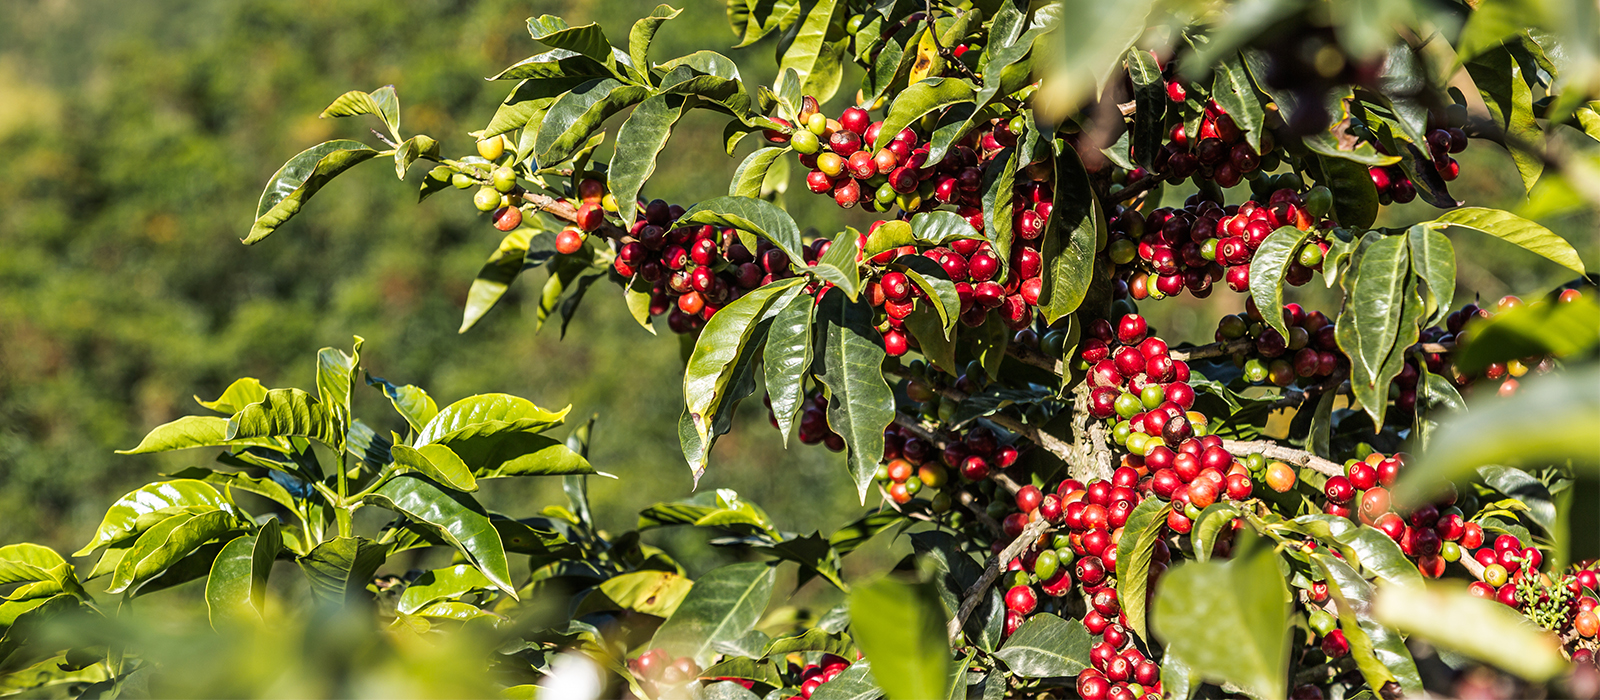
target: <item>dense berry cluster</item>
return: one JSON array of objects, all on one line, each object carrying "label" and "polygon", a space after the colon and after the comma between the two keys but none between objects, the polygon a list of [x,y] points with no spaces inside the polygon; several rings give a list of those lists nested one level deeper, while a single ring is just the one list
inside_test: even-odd
[{"label": "dense berry cluster", "polygon": [[[1270,154],[1276,149],[1269,131],[1262,134],[1259,151],[1248,143],[1246,136],[1229,114],[1213,100],[1207,100],[1196,133],[1189,133],[1184,123],[1174,124],[1168,133],[1167,143],[1156,155],[1152,165],[1169,183],[1177,184],[1192,177],[1212,181],[1224,188],[1236,186],[1248,175],[1263,169],[1263,154]],[[1188,89],[1180,81],[1168,81],[1167,86],[1169,101],[1182,104],[1187,98]],[[1276,167],[1276,156],[1266,166]],[[1133,177],[1142,177],[1143,173],[1136,170]]]},{"label": "dense berry cluster", "polygon": [[1291,303],[1282,308],[1283,320],[1289,331],[1287,338],[1263,322],[1263,317],[1252,299],[1246,299],[1246,313],[1225,315],[1219,321],[1214,337],[1218,342],[1228,344],[1234,364],[1242,369],[1246,380],[1256,384],[1269,383],[1285,388],[1299,381],[1302,385],[1316,385],[1348,374],[1348,361],[1338,348],[1334,325],[1321,311],[1306,312],[1299,304]]},{"label": "dense berry cluster", "polygon": [[[1250,200],[1238,205],[1224,205],[1197,195],[1191,196],[1182,209],[1161,208],[1144,215],[1133,209],[1123,209],[1113,221],[1107,251],[1111,261],[1120,267],[1118,278],[1126,281],[1128,293],[1136,300],[1180,295],[1186,289],[1196,297],[1207,297],[1216,283],[1225,282],[1232,290],[1242,292],[1249,290],[1251,261],[1260,245],[1278,228],[1290,225],[1302,231],[1327,230],[1334,224],[1321,218],[1329,211],[1331,196],[1326,188],[1316,187],[1303,196],[1288,187],[1272,191],[1264,201]],[[1285,282],[1296,286],[1305,284],[1320,267],[1329,244],[1318,237],[1304,243],[1285,273]]]},{"label": "dense berry cluster", "polygon": [[[1431,373],[1444,375],[1463,391],[1482,385],[1492,386],[1500,396],[1514,395],[1519,386],[1519,380],[1530,372],[1541,374],[1551,371],[1555,367],[1553,359],[1547,356],[1533,356],[1492,363],[1480,372],[1470,375],[1459,370],[1451,360],[1449,354],[1441,352],[1431,352],[1424,355],[1427,368]],[[1507,296],[1500,299],[1492,308],[1471,303],[1447,316],[1443,327],[1436,326],[1422,330],[1421,341],[1427,343],[1444,343],[1463,344],[1470,335],[1469,324],[1475,320],[1488,320],[1498,312],[1524,305],[1522,300],[1514,296]],[[1400,400],[1408,405],[1414,404],[1415,386],[1420,375],[1419,368],[1409,361],[1396,380],[1401,389]],[[1581,298],[1582,294],[1578,289],[1565,289],[1556,298],[1556,303],[1569,303]],[[1549,303],[1541,300],[1533,304]]]},{"label": "dense berry cluster", "polygon": [[[1452,181],[1459,176],[1459,164],[1452,154],[1463,152],[1469,143],[1465,132],[1456,127],[1432,128],[1426,135],[1426,143],[1429,149],[1432,165],[1443,180]],[[1416,198],[1417,187],[1398,165],[1369,167],[1369,175],[1379,194],[1380,204],[1398,203],[1405,204]],[[1389,153],[1382,143],[1374,142],[1378,152]]]}]

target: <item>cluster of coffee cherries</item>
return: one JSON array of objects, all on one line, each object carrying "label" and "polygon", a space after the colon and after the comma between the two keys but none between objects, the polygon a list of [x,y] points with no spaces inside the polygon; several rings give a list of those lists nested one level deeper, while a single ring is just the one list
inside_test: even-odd
[{"label": "cluster of coffee cherries", "polygon": [[850,666],[851,662],[842,657],[831,654],[824,654],[818,661],[806,665],[801,669],[791,662],[789,666],[789,676],[799,678],[799,697],[809,700],[820,686],[831,681]]},{"label": "cluster of coffee cherries", "polygon": [[[897,425],[890,425],[884,432],[884,450],[883,459],[875,473],[875,479],[891,500],[898,504],[907,504],[926,489],[936,492],[949,482],[949,469],[944,462],[938,447],[910,430]],[[951,505],[950,497],[943,493],[935,493],[931,499],[931,509],[937,513],[948,511]]]},{"label": "cluster of coffee cherries", "polygon": [[1462,555],[1462,549],[1474,547],[1482,541],[1483,533],[1479,524],[1467,522],[1461,509],[1455,507],[1456,495],[1453,488],[1433,503],[1422,505],[1403,513],[1394,510],[1389,491],[1408,458],[1403,452],[1389,457],[1375,451],[1364,459],[1347,461],[1344,474],[1330,477],[1325,483],[1323,511],[1329,514],[1354,519],[1378,529],[1394,540],[1425,576],[1436,578],[1443,574],[1448,563],[1458,561]]},{"label": "cluster of coffee cherries", "polygon": [[[1212,181],[1224,188],[1236,186],[1249,174],[1263,168],[1263,154],[1270,154],[1275,147],[1270,133],[1262,133],[1259,152],[1249,144],[1244,133],[1229,114],[1213,100],[1207,100],[1197,133],[1188,133],[1184,123],[1174,124],[1169,131],[1167,143],[1155,155],[1153,166],[1169,183],[1177,184],[1191,177]],[[1188,99],[1187,90],[1180,81],[1167,81],[1168,99],[1179,104]],[[1132,177],[1136,179],[1145,175],[1137,170]]]},{"label": "cluster of coffee cherries", "polygon": [[662,649],[649,649],[637,657],[628,661],[629,669],[654,696],[659,696],[663,690],[682,686],[696,679],[702,670],[692,658],[688,657],[673,658]]},{"label": "cluster of coffee cherries", "polygon": [[[1453,156],[1465,150],[1468,144],[1468,139],[1464,131],[1457,127],[1433,128],[1426,134],[1426,144],[1429,150],[1432,165],[1443,180],[1452,181],[1459,176],[1459,164]],[[1415,185],[1398,165],[1369,167],[1369,175],[1378,192],[1380,204],[1407,203],[1415,199],[1417,192]],[[1373,142],[1377,150],[1387,154],[1387,150],[1381,143]]]},{"label": "cluster of coffee cherries", "polygon": [[[1284,388],[1299,381],[1303,385],[1322,383],[1348,372],[1348,362],[1338,348],[1334,325],[1321,310],[1308,312],[1294,302],[1282,308],[1282,318],[1289,331],[1288,338],[1266,324],[1252,297],[1246,300],[1246,313],[1225,315],[1220,319],[1214,338],[1235,348],[1231,354],[1234,364],[1242,369],[1246,380],[1257,384],[1270,383]],[[1240,343],[1249,338],[1253,343]]]},{"label": "cluster of coffee cherries", "polygon": [[906,214],[944,204],[957,204],[960,215],[981,221],[982,160],[979,150],[991,155],[1001,148],[1016,144],[1019,122],[996,119],[965,135],[935,166],[926,167],[930,146],[910,127],[900,130],[882,147],[874,150],[885,124],[873,120],[866,108],[847,107],[836,120],[820,112],[816,99],[805,96],[798,114],[798,126],[774,119],[786,128],[764,132],[767,139],[774,143],[789,143],[799,154],[800,164],[811,169],[805,178],[809,191],[832,196],[838,205],[847,209],[859,205],[871,211],[888,211],[896,205]]},{"label": "cluster of coffee cherries", "polygon": [[1477,537],[1461,543],[1461,547],[1471,551],[1471,558],[1483,567],[1481,579],[1470,586],[1469,590],[1479,597],[1490,598],[1514,608],[1520,609],[1534,601],[1524,600],[1518,593],[1519,582],[1526,577],[1539,577],[1543,560],[1541,551],[1531,546],[1527,546],[1516,536],[1509,534],[1500,534],[1487,547],[1480,529]]},{"label": "cluster of coffee cherries", "polygon": [[[804,400],[798,424],[798,437],[802,443],[808,445],[823,444],[832,451],[839,452],[845,450],[845,443],[843,437],[832,430],[828,423],[826,411],[829,402],[822,391],[817,390],[808,394]],[[769,420],[775,429],[779,426],[776,415],[772,410],[770,394],[763,396],[763,402],[769,414]]]},{"label": "cluster of coffee cherries", "polygon": [[[1320,218],[1331,208],[1331,193],[1320,185],[1301,195],[1291,188],[1276,189],[1264,203],[1253,200],[1226,206],[1193,194],[1181,209],[1160,208],[1146,216],[1133,209],[1123,209],[1111,223],[1107,252],[1112,262],[1124,268],[1119,277],[1126,280],[1129,295],[1138,300],[1179,295],[1186,289],[1197,298],[1208,297],[1215,283],[1224,282],[1236,292],[1249,290],[1251,260],[1263,241],[1281,226],[1293,226],[1303,231],[1329,229],[1334,223]],[[1319,270],[1329,244],[1318,237],[1305,243],[1285,273],[1285,282],[1297,286],[1309,282],[1314,271]]]},{"label": "cluster of coffee cherries", "polygon": [[[1492,386],[1500,396],[1512,396],[1519,387],[1519,380],[1531,372],[1538,374],[1547,373],[1555,368],[1554,359],[1548,356],[1533,356],[1492,363],[1476,375],[1468,375],[1457,369],[1447,353],[1428,353],[1423,357],[1430,372],[1446,376],[1458,387],[1464,390],[1482,385]],[[1442,328],[1437,326],[1422,330],[1420,341],[1427,343],[1447,343],[1462,344],[1470,335],[1469,323],[1475,319],[1490,319],[1498,312],[1524,305],[1519,297],[1507,295],[1491,306],[1480,306],[1473,302],[1448,315]],[[1414,396],[1414,387],[1420,373],[1417,368],[1408,364],[1397,379],[1403,390],[1410,386]],[[1577,289],[1565,289],[1557,295],[1555,303],[1570,303],[1582,298],[1582,292]],[[1541,300],[1533,304],[1549,303]]]}]

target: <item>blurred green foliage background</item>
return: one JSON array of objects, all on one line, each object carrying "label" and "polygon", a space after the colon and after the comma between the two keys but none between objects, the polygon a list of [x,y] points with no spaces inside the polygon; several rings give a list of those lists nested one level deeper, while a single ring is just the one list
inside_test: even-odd
[{"label": "blurred green foliage background", "polygon": [[[643,0],[532,2],[441,0],[204,0],[200,1],[11,0],[0,7],[0,326],[0,543],[32,540],[70,551],[80,546],[117,495],[206,456],[121,457],[111,451],[132,446],[148,428],[200,410],[187,397],[213,398],[236,376],[254,376],[271,386],[312,386],[315,349],[365,336],[371,373],[427,388],[442,404],[470,394],[504,390],[556,408],[571,402],[576,417],[599,413],[591,460],[618,479],[592,478],[591,493],[603,528],[631,529],[642,506],[688,496],[693,486],[674,433],[682,399],[678,341],[665,330],[652,338],[629,319],[619,290],[597,286],[563,340],[555,323],[535,334],[531,304],[544,273],[521,279],[501,306],[465,336],[456,334],[468,284],[500,237],[465,199],[448,193],[415,205],[421,166],[402,185],[384,163],[359,168],[325,189],[298,219],[257,247],[241,246],[263,184],[286,158],[323,139],[339,137],[373,140],[363,120],[318,120],[319,110],[345,90],[397,86],[404,132],[433,134],[450,154],[464,154],[510,86],[481,79],[543,48],[527,37],[524,18],[553,12],[576,24],[598,20],[615,42],[656,3]],[[733,433],[719,443],[701,488],[730,488],[763,505],[785,530],[829,532],[861,513],[839,456],[816,447],[784,450],[758,401],[750,401]],[[684,204],[723,193],[738,160],[721,152],[721,119],[702,110],[680,124],[644,194]],[[1564,280],[1558,267],[1471,233],[1456,235],[1464,295],[1537,294]],[[659,35],[651,57],[661,60],[703,48],[721,51],[738,61],[747,81],[772,82],[774,38],[737,51],[720,2],[698,0]],[[1483,206],[1515,207],[1523,194],[1507,155],[1477,142],[1465,155],[1456,194]],[[1188,297],[1151,308],[1152,319],[1174,341],[1208,342],[1216,315],[1242,310],[1243,297],[1223,292],[1201,302]],[[486,485],[489,506],[510,514],[529,514],[562,498],[557,480]],[[787,203],[801,225],[827,233],[868,219],[805,193],[796,167]],[[693,575],[730,555],[709,548],[701,532],[674,531],[649,536],[680,554]],[[1600,260],[1590,214],[1544,220],[1575,243],[1586,261]],[[376,391],[359,395],[357,412],[381,430],[400,427]],[[1421,203],[1387,210],[1383,223],[1401,226],[1436,215]],[[890,560],[879,545],[851,559],[852,567],[884,567]],[[1297,294],[1331,313],[1332,298],[1315,282]],[[1167,202],[1178,203],[1187,192],[1169,187]],[[854,94],[843,89],[834,112]]]}]

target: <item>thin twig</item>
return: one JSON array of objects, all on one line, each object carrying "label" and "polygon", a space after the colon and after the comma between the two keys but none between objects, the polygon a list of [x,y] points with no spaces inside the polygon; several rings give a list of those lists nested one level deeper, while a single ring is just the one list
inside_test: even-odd
[{"label": "thin twig", "polygon": [[[577,207],[567,200],[524,190],[518,193],[524,202],[534,207],[535,212],[542,211],[568,222],[577,223]],[[607,221],[598,228],[589,232],[626,244],[635,240],[627,231]]]},{"label": "thin twig", "polygon": [[1041,519],[1029,524],[1001,553],[990,558],[983,574],[977,582],[965,592],[964,598],[955,617],[949,623],[947,633],[952,644],[957,643],[966,620],[980,603],[988,589],[1001,574],[1003,568],[1046,533],[1054,530],[1054,526],[1047,520]]},{"label": "thin twig", "polygon": [[379,140],[392,149],[398,149],[398,145],[386,135],[374,129],[369,129]]},{"label": "thin twig", "polygon": [[1264,440],[1252,441],[1240,441],[1223,439],[1221,448],[1235,455],[1260,454],[1266,457],[1308,468],[1329,476],[1340,476],[1345,473],[1341,465],[1308,452],[1280,445],[1274,442]]},{"label": "thin twig", "polygon": [[1256,344],[1255,340],[1247,337],[1225,342],[1216,342],[1205,345],[1182,349],[1173,349],[1169,351],[1169,356],[1176,361],[1188,361],[1229,355],[1239,352],[1247,351]]},{"label": "thin twig", "polygon": [[1004,537],[1003,527],[984,510],[976,506],[976,497],[970,491],[960,490],[957,501],[966,508],[997,537]]},{"label": "thin twig", "polygon": [[1152,172],[1109,197],[1109,203],[1113,204],[1135,198],[1141,194],[1154,188],[1163,182],[1165,178],[1156,173]]}]

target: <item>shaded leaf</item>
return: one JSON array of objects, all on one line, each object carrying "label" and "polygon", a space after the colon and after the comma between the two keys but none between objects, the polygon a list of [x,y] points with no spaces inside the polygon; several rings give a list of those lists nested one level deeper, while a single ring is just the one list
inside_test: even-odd
[{"label": "shaded leaf", "polygon": [[894,394],[885,381],[881,367],[886,355],[879,335],[872,325],[873,311],[867,301],[849,302],[840,294],[828,293],[816,312],[824,348],[816,360],[816,377],[829,389],[828,426],[843,438],[847,446],[847,463],[863,503],[883,450],[883,431],[895,418]]},{"label": "shaded leaf", "polygon": [[709,665],[715,644],[740,638],[752,629],[767,606],[775,578],[775,568],[763,563],[744,563],[720,567],[708,572],[695,583],[671,617],[657,630],[649,646],[662,649],[675,656],[689,656],[702,666]]},{"label": "shaded leaf", "polygon": [[890,578],[884,578],[870,584],[856,587],[849,596],[850,609],[858,612],[852,616],[851,635],[871,663],[884,690],[891,700],[912,700],[947,697],[952,663],[949,645],[945,637],[946,617],[937,593],[931,584],[906,583]]}]

